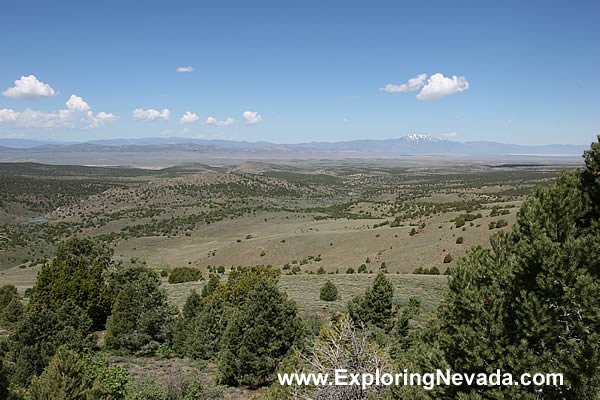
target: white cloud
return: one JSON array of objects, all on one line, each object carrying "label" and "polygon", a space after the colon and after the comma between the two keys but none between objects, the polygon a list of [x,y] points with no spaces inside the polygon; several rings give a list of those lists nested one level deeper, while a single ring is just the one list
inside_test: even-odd
[{"label": "white cloud", "polygon": [[176,70],[176,72],[193,72],[194,70],[195,69],[191,66],[186,66],[188,67],[178,67]]},{"label": "white cloud", "polygon": [[180,122],[181,123],[190,123],[199,120],[199,117],[194,113],[188,111],[181,117]]},{"label": "white cloud", "polygon": [[21,79],[14,81],[15,86],[7,89],[2,93],[4,96],[18,98],[28,100],[37,100],[42,98],[55,96],[59,94],[49,85],[40,81],[33,75],[26,76],[22,76]]},{"label": "white cloud", "polygon": [[227,126],[233,123],[234,122],[232,118],[228,118],[225,120],[217,120],[216,118],[212,117],[208,117],[205,123],[210,125],[223,126]]},{"label": "white cloud", "polygon": [[414,78],[409,79],[407,83],[399,85],[396,85],[389,83],[384,87],[378,90],[390,93],[394,93],[414,91],[418,90],[423,87],[428,74],[420,74]]},{"label": "white cloud", "polygon": [[158,119],[169,120],[170,116],[170,109],[164,109],[160,111],[152,109],[145,110],[141,108],[138,108],[133,111],[133,120],[139,120],[152,121]]},{"label": "white cloud", "polygon": [[442,136],[447,137],[456,137],[457,135],[457,133],[455,132],[452,132],[448,133],[443,133]]},{"label": "white cloud", "polygon": [[15,121],[16,121],[20,113],[13,111],[15,110],[9,109],[0,109],[0,122]]},{"label": "white cloud", "polygon": [[259,122],[263,121],[263,120],[262,116],[257,112],[247,111],[242,114],[244,116],[242,117],[246,119],[248,125],[253,124],[259,123]]},{"label": "white cloud", "polygon": [[80,97],[73,94],[66,103],[68,110],[72,112],[84,112],[89,110],[90,106]]},{"label": "white cloud", "polygon": [[452,78],[446,77],[440,73],[437,73],[429,77],[427,83],[416,97],[418,100],[429,100],[436,99],[456,93],[465,91],[469,89],[469,84],[464,76],[452,76]]},{"label": "white cloud", "polygon": [[62,109],[55,113],[48,113],[27,108],[24,111],[20,112],[9,109],[4,109],[0,110],[0,124],[3,124],[26,128],[93,128],[102,126],[106,122],[118,119],[118,116],[111,113],[101,112],[94,114],[90,109],[90,107],[80,96],[72,95],[66,103],[68,109]]}]

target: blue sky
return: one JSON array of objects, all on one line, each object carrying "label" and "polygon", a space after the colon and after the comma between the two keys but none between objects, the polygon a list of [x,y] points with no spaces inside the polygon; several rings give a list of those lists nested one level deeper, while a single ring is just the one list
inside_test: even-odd
[{"label": "blue sky", "polygon": [[[462,141],[485,140],[524,144],[543,143],[590,143],[600,131],[600,1],[410,2],[176,2],[35,2],[3,4],[3,20],[0,26],[4,54],[0,66],[0,138],[14,137],[65,140],[182,136],[285,143],[393,138],[416,132]],[[179,67],[193,67],[193,72],[176,72]],[[379,90],[391,84],[392,91]],[[184,124],[181,117],[189,111]]]}]

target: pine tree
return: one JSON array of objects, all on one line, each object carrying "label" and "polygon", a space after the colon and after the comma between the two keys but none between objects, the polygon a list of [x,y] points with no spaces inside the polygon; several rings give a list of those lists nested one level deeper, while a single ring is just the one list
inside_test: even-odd
[{"label": "pine tree", "polygon": [[29,397],[33,400],[59,399],[64,400],[86,400],[86,392],[91,388],[92,384],[85,375],[84,370],[84,364],[76,353],[65,347],[60,347],[50,362],[46,370],[38,377],[33,378],[29,391]]},{"label": "pine tree", "polygon": [[224,334],[218,362],[219,382],[231,385],[244,384],[256,387],[267,384],[274,379],[274,373],[279,363],[288,353],[294,344],[298,344],[305,333],[303,323],[297,315],[296,305],[277,289],[276,284],[261,279],[250,292],[244,305],[231,317]]},{"label": "pine tree", "polygon": [[381,329],[388,331],[392,328],[393,298],[394,289],[392,285],[383,272],[379,272],[374,281],[373,285],[367,288],[363,296],[356,297],[348,303],[348,309],[351,319],[356,323],[362,322],[366,324],[371,324]]}]

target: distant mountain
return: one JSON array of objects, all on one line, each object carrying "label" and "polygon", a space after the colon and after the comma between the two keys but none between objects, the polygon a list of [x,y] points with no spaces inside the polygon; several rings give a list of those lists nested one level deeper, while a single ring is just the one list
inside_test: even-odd
[{"label": "distant mountain", "polygon": [[60,143],[62,142],[50,141],[33,140],[23,139],[18,139],[0,138],[0,146],[4,147],[17,148],[30,148],[44,145],[54,143]]},{"label": "distant mountain", "polygon": [[83,143],[51,143],[39,141],[16,139],[0,139],[0,153],[19,153],[30,155],[49,153],[137,153],[141,152],[154,153],[184,152],[189,153],[201,153],[219,156],[251,154],[293,156],[326,156],[334,153],[338,156],[366,156],[381,155],[390,156],[413,155],[463,155],[467,156],[504,155],[581,155],[588,145],[524,145],[506,144],[489,141],[479,141],[461,142],[424,135],[412,134],[395,139],[377,140],[358,140],[334,142],[315,142],[295,144],[278,144],[267,142],[257,142],[193,139],[180,137],[102,140],[96,140]]}]

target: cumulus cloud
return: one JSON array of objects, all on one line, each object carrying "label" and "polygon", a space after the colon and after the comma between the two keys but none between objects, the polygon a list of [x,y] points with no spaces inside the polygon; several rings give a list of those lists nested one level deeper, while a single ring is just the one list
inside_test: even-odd
[{"label": "cumulus cloud", "polygon": [[133,119],[138,120],[153,121],[157,119],[169,120],[170,116],[170,109],[164,109],[160,111],[152,109],[145,110],[141,108],[138,108],[133,111]]},{"label": "cumulus cloud", "polygon": [[193,72],[194,70],[195,69],[191,66],[186,66],[188,67],[179,67],[175,70],[178,72]]},{"label": "cumulus cloud", "polygon": [[20,113],[15,111],[11,109],[0,109],[0,122],[16,121]]},{"label": "cumulus cloud", "polygon": [[260,123],[263,119],[261,115],[257,112],[247,111],[242,114],[244,119],[246,119],[248,125],[253,124]]},{"label": "cumulus cloud", "polygon": [[72,112],[84,112],[89,110],[90,106],[80,97],[73,94],[66,103],[68,110]]},{"label": "cumulus cloud", "polygon": [[33,75],[23,76],[19,79],[14,81],[14,86],[7,89],[3,92],[3,96],[18,98],[28,100],[37,100],[42,98],[55,96],[59,94],[49,85],[40,81]]},{"label": "cumulus cloud", "polygon": [[416,97],[418,100],[432,100],[456,93],[465,91],[469,89],[469,83],[464,76],[452,76],[451,78],[447,77],[440,73],[437,73],[429,77],[427,83]]},{"label": "cumulus cloud", "polygon": [[232,118],[228,118],[224,120],[217,120],[216,118],[212,117],[208,117],[205,123],[209,125],[221,126],[227,126],[233,123],[234,122]]},{"label": "cumulus cloud", "polygon": [[399,85],[389,83],[384,87],[378,90],[390,93],[394,93],[414,91],[418,90],[423,87],[428,74],[420,74],[414,78],[410,79],[406,83]]},{"label": "cumulus cloud", "polygon": [[181,117],[180,122],[181,123],[190,123],[199,120],[199,117],[194,113],[188,111]]},{"label": "cumulus cloud", "polygon": [[27,108],[21,112],[15,111],[11,109],[0,109],[0,124],[26,128],[83,128],[83,129],[100,127],[107,122],[118,119],[118,116],[111,113],[101,112],[94,114],[91,110],[89,105],[79,96],[72,95],[66,103],[67,109],[62,109],[55,113],[48,113]]}]

